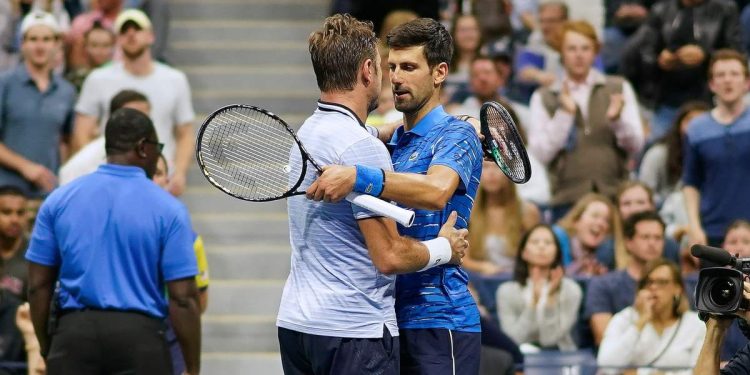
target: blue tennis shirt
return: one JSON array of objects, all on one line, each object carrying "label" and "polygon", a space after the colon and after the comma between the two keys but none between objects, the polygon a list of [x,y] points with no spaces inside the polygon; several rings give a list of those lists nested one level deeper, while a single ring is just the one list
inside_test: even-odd
[{"label": "blue tennis shirt", "polygon": [[62,309],[105,309],[140,312],[162,319],[167,316],[167,304],[165,296],[165,282],[198,275],[193,245],[193,234],[187,210],[182,203],[148,179],[143,169],[137,167],[105,164],[92,174],[84,176],[54,191],[45,201],[40,208],[26,257],[28,261],[50,267],[59,267],[59,304]]},{"label": "blue tennis shirt", "polygon": [[[431,166],[439,165],[448,167],[455,171],[460,178],[459,186],[442,211],[416,210],[414,224],[408,228],[399,225],[399,233],[420,240],[434,239],[452,211],[458,211],[456,228],[467,228],[470,215],[480,180],[483,154],[475,129],[466,122],[458,120],[446,113],[442,106],[438,106],[416,124],[410,132],[401,127],[395,132],[391,141],[393,166],[396,172],[425,174]],[[451,265],[443,265],[426,271],[398,276],[396,284],[396,310],[399,328],[441,328],[469,332],[480,332],[480,315],[468,288],[468,275],[462,268]]]}]

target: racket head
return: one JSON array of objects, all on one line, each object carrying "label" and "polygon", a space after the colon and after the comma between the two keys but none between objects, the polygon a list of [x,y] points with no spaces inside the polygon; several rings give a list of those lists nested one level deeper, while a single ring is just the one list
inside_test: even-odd
[{"label": "racket head", "polygon": [[483,104],[480,111],[480,129],[484,139],[482,143],[483,149],[488,158],[494,161],[509,179],[515,183],[519,184],[528,182],[531,176],[531,165],[524,144],[515,124],[507,110],[499,103],[492,101]]},{"label": "racket head", "polygon": [[[228,195],[244,200],[257,202],[281,199],[295,194],[305,175],[307,155],[293,132],[286,122],[276,115],[262,108],[239,104],[233,104],[218,109],[209,115],[200,127],[196,143],[196,158],[201,171],[211,184]],[[300,176],[291,176],[290,154],[298,149],[303,159]]]}]

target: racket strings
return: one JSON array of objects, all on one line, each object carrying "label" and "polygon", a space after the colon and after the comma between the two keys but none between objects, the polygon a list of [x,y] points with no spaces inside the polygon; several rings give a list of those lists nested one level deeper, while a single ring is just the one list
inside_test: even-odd
[{"label": "racket strings", "polygon": [[254,200],[262,200],[283,196],[289,189],[289,159],[291,150],[295,147],[296,143],[284,124],[268,114],[248,108],[233,108],[215,116],[205,129],[202,141],[201,156],[206,169],[215,182],[227,189],[231,194]]},{"label": "racket strings", "polygon": [[526,174],[526,170],[522,156],[520,155],[520,151],[517,147],[522,141],[516,132],[512,129],[510,124],[505,120],[500,112],[494,108],[490,108],[487,113],[487,121],[489,130],[492,137],[498,143],[500,155],[512,176],[513,180],[525,180]]}]

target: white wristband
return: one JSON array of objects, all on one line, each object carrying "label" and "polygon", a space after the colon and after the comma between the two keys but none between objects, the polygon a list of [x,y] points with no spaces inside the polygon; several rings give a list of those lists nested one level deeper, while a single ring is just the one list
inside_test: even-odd
[{"label": "white wristband", "polygon": [[421,272],[440,265],[450,262],[452,255],[452,251],[450,243],[448,239],[444,237],[438,237],[434,239],[422,242],[427,248],[429,252],[430,258],[427,264],[420,270],[417,272]]}]

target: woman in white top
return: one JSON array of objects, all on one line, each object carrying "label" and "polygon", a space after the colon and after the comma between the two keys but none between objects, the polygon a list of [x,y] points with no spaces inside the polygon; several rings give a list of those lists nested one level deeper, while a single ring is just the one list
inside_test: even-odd
[{"label": "woman in white top", "polygon": [[680,271],[674,263],[664,259],[660,259],[648,266],[639,285],[634,305],[614,315],[606,330],[599,351],[597,360],[600,367],[639,368],[638,374],[649,374],[651,370],[643,368],[661,368],[672,374],[692,374],[691,369],[696,363],[705,336],[705,324],[700,320],[695,312],[689,311]]},{"label": "woman in white top", "polygon": [[571,330],[576,323],[583,293],[576,282],[564,276],[562,265],[562,253],[558,242],[550,226],[541,224],[532,228],[521,240],[514,273],[514,280],[503,283],[497,291],[497,300],[500,323],[503,331],[520,344],[531,344],[546,349],[575,350],[576,346],[572,338]]}]

